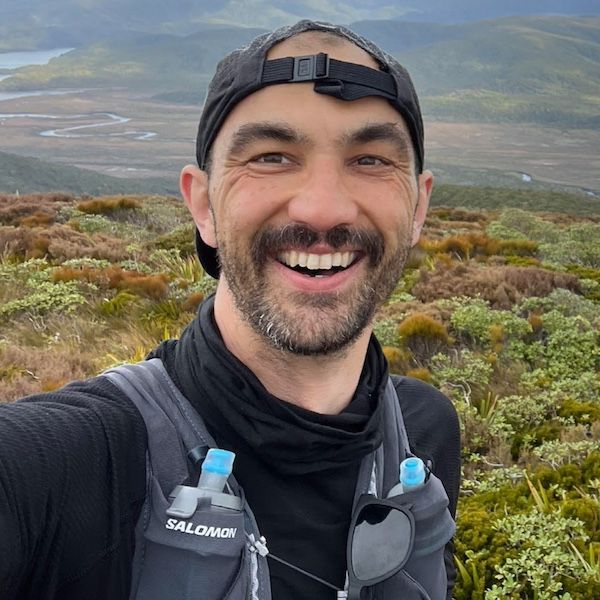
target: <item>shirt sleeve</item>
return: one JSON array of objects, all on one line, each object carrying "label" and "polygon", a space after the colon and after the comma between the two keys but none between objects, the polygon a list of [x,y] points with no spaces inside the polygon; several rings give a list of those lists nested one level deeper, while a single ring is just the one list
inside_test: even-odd
[{"label": "shirt sleeve", "polygon": [[57,392],[29,397],[17,402],[0,406],[0,586],[2,600],[68,597],[58,592],[83,573],[89,572],[128,536],[127,523],[135,523],[135,508],[145,489],[145,429],[138,413],[127,399],[119,398],[110,382],[91,380],[87,382],[76,382]]}]

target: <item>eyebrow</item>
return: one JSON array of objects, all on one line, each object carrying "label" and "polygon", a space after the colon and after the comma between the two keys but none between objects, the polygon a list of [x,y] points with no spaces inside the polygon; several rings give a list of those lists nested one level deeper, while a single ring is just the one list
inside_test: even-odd
[{"label": "eyebrow", "polygon": [[258,141],[274,141],[292,144],[296,144],[300,143],[304,144],[308,143],[308,137],[300,133],[286,124],[267,122],[258,122],[254,123],[248,123],[240,126],[233,135],[229,146],[228,155],[242,154],[249,146]]},{"label": "eyebrow", "polygon": [[[249,146],[259,141],[273,141],[291,144],[299,144],[310,145],[310,140],[308,136],[299,132],[285,123],[270,122],[266,121],[242,124],[234,133],[229,144],[228,155],[237,155],[243,153]],[[341,135],[337,142],[338,146],[357,145],[380,141],[391,143],[401,157],[410,155],[411,143],[405,131],[394,122],[387,123],[370,123]]]},{"label": "eyebrow", "polygon": [[405,131],[399,127],[397,123],[391,122],[387,123],[374,123],[365,125],[356,130],[348,132],[341,137],[340,141],[342,145],[357,145],[380,141],[391,143],[396,149],[400,156],[405,156],[410,155],[411,147],[411,143]]}]

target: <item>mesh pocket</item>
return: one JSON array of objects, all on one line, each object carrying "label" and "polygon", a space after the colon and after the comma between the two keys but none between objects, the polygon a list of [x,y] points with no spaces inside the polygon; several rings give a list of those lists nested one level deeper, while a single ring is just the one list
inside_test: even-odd
[{"label": "mesh pocket", "polygon": [[246,539],[244,527],[244,512],[235,510],[223,509],[202,505],[190,519],[178,519],[167,516],[166,510],[169,505],[156,481],[152,480],[151,505],[143,525],[143,548],[136,549],[136,558],[139,551],[138,572],[133,583],[130,600],[165,600],[172,598],[179,600],[241,600],[245,599],[248,585],[246,555]]},{"label": "mesh pocket", "polygon": [[454,535],[455,524],[448,509],[448,498],[442,483],[435,475],[431,474],[428,480],[422,487],[405,493],[398,497],[403,505],[411,511],[415,521],[415,536],[413,550],[410,558],[402,570],[395,576],[380,584],[384,595],[374,597],[386,600],[400,598],[404,600],[445,600],[447,593],[447,574],[444,554],[446,545]]}]

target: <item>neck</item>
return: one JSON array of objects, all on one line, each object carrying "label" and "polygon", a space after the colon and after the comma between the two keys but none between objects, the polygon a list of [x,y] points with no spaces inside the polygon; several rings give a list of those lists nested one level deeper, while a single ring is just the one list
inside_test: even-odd
[{"label": "neck", "polygon": [[341,352],[333,354],[313,356],[304,356],[275,348],[267,339],[254,331],[234,308],[232,299],[225,286],[219,285],[215,300],[215,319],[226,347],[233,354],[251,370],[268,392],[280,399],[310,411],[325,414],[338,414],[349,404],[357,387],[364,363],[371,332],[371,328],[366,329],[353,344]]}]

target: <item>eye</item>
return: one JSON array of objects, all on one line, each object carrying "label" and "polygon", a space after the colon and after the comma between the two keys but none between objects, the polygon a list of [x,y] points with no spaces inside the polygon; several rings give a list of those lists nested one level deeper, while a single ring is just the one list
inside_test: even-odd
[{"label": "eye", "polygon": [[278,165],[291,164],[291,161],[287,157],[280,153],[266,153],[253,158],[251,162],[262,164],[273,164]]},{"label": "eye", "polygon": [[376,156],[366,155],[367,156],[362,156],[356,159],[356,163],[360,166],[389,166],[391,163],[391,161]]}]

